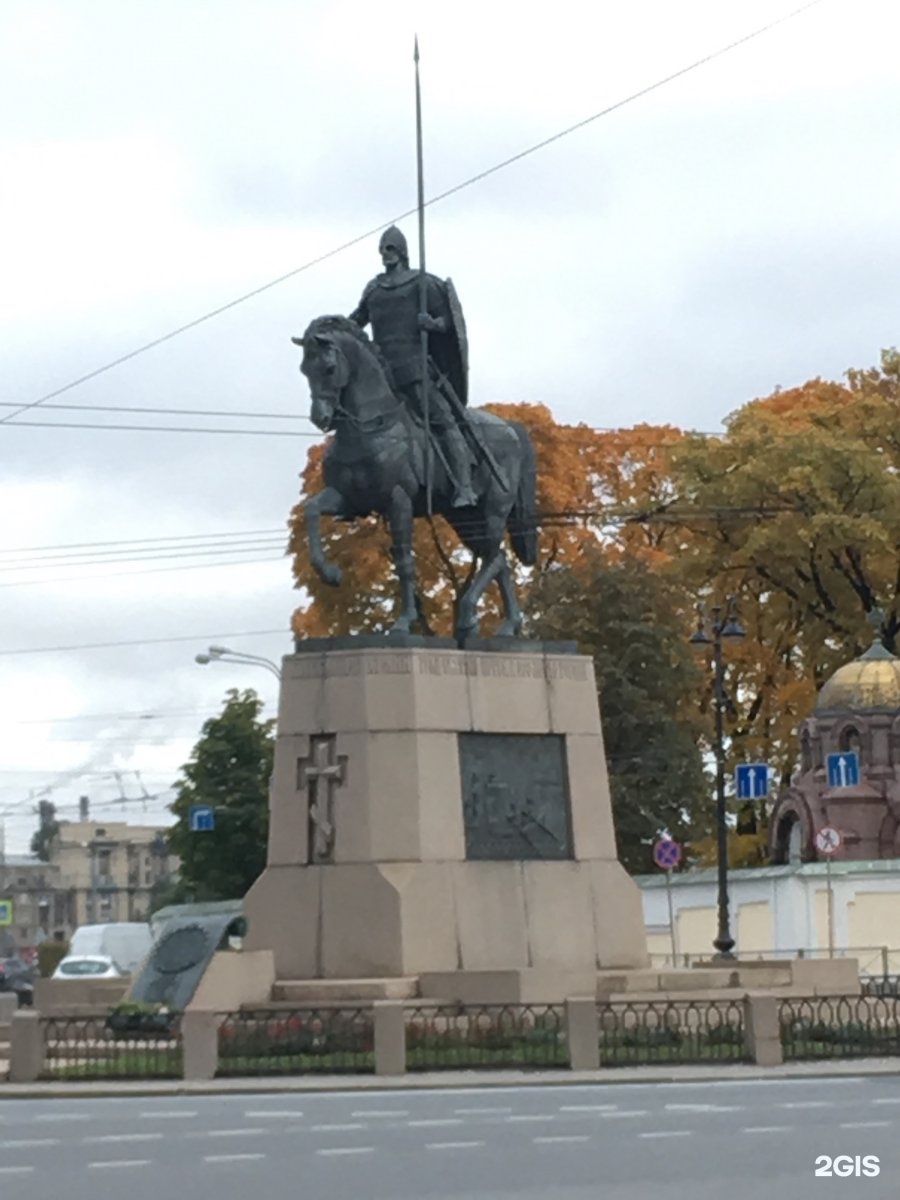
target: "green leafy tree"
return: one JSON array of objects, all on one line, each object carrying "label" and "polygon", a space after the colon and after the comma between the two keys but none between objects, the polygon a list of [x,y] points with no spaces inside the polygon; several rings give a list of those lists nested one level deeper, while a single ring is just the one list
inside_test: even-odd
[{"label": "green leafy tree", "polygon": [[[166,902],[241,899],[265,866],[268,828],[268,786],[274,755],[274,720],[260,720],[263,704],[254,690],[229,690],[222,712],[204,723],[201,734],[176,786],[178,794],[169,809],[179,818],[167,836],[170,848],[181,860],[180,887],[166,896]],[[190,832],[189,809],[194,804],[212,805],[215,811],[215,829],[208,832]]]},{"label": "green leafy tree", "polygon": [[707,832],[710,816],[709,790],[698,745],[702,720],[697,704],[698,670],[686,641],[691,629],[683,591],[663,574],[630,557],[611,563],[599,549],[590,553],[579,568],[563,568],[547,573],[530,597],[530,635],[548,639],[577,641],[582,652],[593,656],[600,698],[619,857],[630,872],[652,871],[652,844],[664,832],[684,842]]}]

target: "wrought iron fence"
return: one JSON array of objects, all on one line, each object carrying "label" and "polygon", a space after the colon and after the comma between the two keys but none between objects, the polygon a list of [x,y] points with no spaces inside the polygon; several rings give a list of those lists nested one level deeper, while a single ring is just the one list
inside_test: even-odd
[{"label": "wrought iron fence", "polygon": [[895,996],[878,997],[860,996],[856,997],[820,997],[805,999],[782,999],[779,1004],[782,1045],[785,1060],[800,1059],[900,1055],[900,999]]},{"label": "wrought iron fence", "polygon": [[373,1011],[370,1007],[330,1008],[321,1007],[278,1010],[244,1010],[224,1015],[219,1030],[219,1055],[217,1076],[359,1073],[375,1072]]},{"label": "wrought iron fence", "polygon": [[665,1001],[606,1002],[598,1006],[601,1066],[650,1064],[662,1062],[687,1064],[726,1061],[749,1061],[744,1029],[744,1010],[742,1001],[715,1000]]},{"label": "wrought iron fence", "polygon": [[483,1068],[543,1068],[568,1066],[568,1048],[564,1005],[418,1005],[406,1009],[406,1062],[408,1071]]},{"label": "wrought iron fence", "polygon": [[143,1030],[117,1028],[108,1014],[92,1016],[46,1016],[40,1018],[44,1049],[44,1060],[41,1078],[58,1080],[108,1079],[176,1078],[182,1076],[182,1045],[179,1016],[171,1013],[165,1021],[156,1020],[156,1027]]},{"label": "wrought iron fence", "polygon": [[885,997],[900,997],[900,974],[885,974],[883,975],[872,975],[862,978],[861,983],[863,996]]}]

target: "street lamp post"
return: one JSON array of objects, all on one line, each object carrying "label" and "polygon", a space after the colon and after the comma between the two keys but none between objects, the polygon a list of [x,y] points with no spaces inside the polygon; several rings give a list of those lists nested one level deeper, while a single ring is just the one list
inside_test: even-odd
[{"label": "street lamp post", "polygon": [[242,652],[237,652],[221,646],[210,646],[206,653],[198,653],[195,657],[195,662],[201,665],[206,665],[213,662],[220,661],[259,666],[271,672],[280,682],[282,678],[281,672],[275,663],[266,658]]},{"label": "street lamp post", "polygon": [[714,751],[716,763],[716,810],[718,901],[718,932],[713,944],[717,952],[716,959],[734,960],[733,949],[735,942],[731,934],[727,884],[728,858],[725,785],[724,714],[725,705],[723,641],[736,641],[745,637],[745,631],[736,619],[734,611],[734,597],[729,597],[724,609],[720,606],[712,607],[711,638],[706,631],[702,609],[699,611],[697,627],[689,640],[691,646],[704,648],[711,647],[714,678],[714,696],[715,720]]}]

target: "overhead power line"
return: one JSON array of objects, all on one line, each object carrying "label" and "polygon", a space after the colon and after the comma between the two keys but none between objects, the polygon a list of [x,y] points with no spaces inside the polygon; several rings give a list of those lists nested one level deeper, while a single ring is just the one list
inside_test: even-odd
[{"label": "overhead power line", "polygon": [[[429,207],[479,182],[567,137],[597,121],[675,81],[765,34],[819,5],[823,0],[810,0],[802,5],[641,88],[619,100],[475,174],[425,201],[425,206]],[[295,268],[142,345],[34,400],[21,405],[12,412],[0,417],[0,424],[7,424],[22,413],[37,407],[215,318],[374,236],[388,225],[396,223],[416,213],[417,209],[412,207]]]},{"label": "overhead power line", "polygon": [[[183,642],[210,643],[222,642],[245,638],[281,635],[291,637],[290,631],[285,628],[271,630],[222,633],[206,633],[195,635],[182,635],[160,638],[146,638],[105,642],[8,649],[0,650],[0,657],[8,657],[35,654],[53,653],[158,645]],[[138,717],[144,714],[134,714]]]},{"label": "overhead power line", "polygon": [[[182,426],[142,425],[137,424],[48,421],[21,420],[14,423],[11,428],[35,428],[82,429],[96,431],[133,431],[157,433],[181,433],[256,436],[269,436],[287,438],[321,438],[322,434],[318,431],[300,430],[279,430]],[[0,418],[1,425],[4,419]]]},{"label": "overhead power line", "polygon": [[78,550],[92,548],[109,548],[119,546],[134,546],[161,543],[180,543],[202,539],[244,538],[270,536],[283,531],[276,529],[245,530],[175,535],[161,535],[147,538],[127,539],[117,539],[75,543],[42,545],[35,547],[12,547],[0,550],[0,555],[32,553],[42,553],[46,551],[67,550]]},{"label": "overhead power line", "polygon": [[[292,412],[288,413],[257,412],[201,409],[167,408],[142,406],[79,404],[57,404],[47,403],[42,406],[44,411],[74,411],[146,414],[175,416],[189,416],[212,417],[235,419],[265,419],[294,421],[311,419],[310,414]],[[7,401],[0,401],[0,408],[21,408],[18,403]]]},{"label": "overhead power line", "polygon": [[[600,531],[605,527],[632,524],[670,524],[674,526],[685,526],[696,521],[749,520],[764,519],[796,511],[789,505],[720,507],[712,509],[677,507],[660,502],[644,509],[619,507],[606,509],[599,508],[553,512],[538,512],[533,516],[537,526],[544,529],[590,522]],[[213,562],[191,562],[176,566],[169,566],[38,579],[10,580],[0,582],[0,588],[47,585],[68,582],[90,582],[107,579],[166,572],[265,564],[285,561],[289,552],[284,551],[276,557],[241,559]],[[249,552],[249,547],[137,557],[106,561],[141,562],[185,557],[200,558],[223,554]],[[473,519],[466,523],[456,522],[456,531],[462,535],[475,534],[484,527],[484,519]],[[72,566],[91,568],[95,564],[88,562],[72,562]],[[13,567],[17,571],[26,570],[35,563],[26,563]]]},{"label": "overhead power line", "polygon": [[283,554],[276,557],[237,559],[224,562],[209,562],[189,563],[177,566],[171,566],[113,572],[98,574],[93,573],[76,576],[54,577],[50,579],[35,579],[4,581],[0,583],[0,588],[44,585],[73,582],[84,582],[158,573],[250,565],[260,565],[286,561]]},{"label": "overhead power line", "polygon": [[0,572],[19,571],[30,569],[46,569],[65,565],[89,567],[126,562],[149,562],[185,558],[206,558],[265,549],[284,549],[287,538],[286,533],[276,537],[242,543],[238,542],[225,545],[203,545],[174,549],[160,548],[152,552],[136,555],[126,550],[115,551],[104,554],[99,552],[71,555],[63,554],[27,559],[0,561]]}]

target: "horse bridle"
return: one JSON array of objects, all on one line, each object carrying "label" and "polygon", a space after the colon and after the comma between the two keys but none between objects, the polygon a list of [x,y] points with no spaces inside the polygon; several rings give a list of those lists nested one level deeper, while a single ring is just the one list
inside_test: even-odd
[{"label": "horse bridle", "polygon": [[336,402],[333,409],[334,417],[344,420],[360,434],[372,433],[384,428],[388,418],[394,416],[399,410],[403,409],[403,403],[396,398],[393,407],[366,420],[361,419],[346,409],[340,401]]}]

